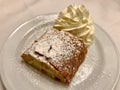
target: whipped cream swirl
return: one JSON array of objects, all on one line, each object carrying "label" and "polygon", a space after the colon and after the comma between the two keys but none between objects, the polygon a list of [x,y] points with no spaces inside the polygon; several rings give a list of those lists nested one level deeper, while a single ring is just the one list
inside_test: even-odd
[{"label": "whipped cream swirl", "polygon": [[93,36],[94,32],[94,28],[93,23],[88,11],[87,10],[84,5],[71,5],[69,6],[65,9],[59,13],[58,18],[57,18],[53,27],[58,30],[61,30],[69,32],[74,35],[79,37],[79,38],[83,39],[84,42],[86,46],[88,46],[92,43],[94,35]]}]

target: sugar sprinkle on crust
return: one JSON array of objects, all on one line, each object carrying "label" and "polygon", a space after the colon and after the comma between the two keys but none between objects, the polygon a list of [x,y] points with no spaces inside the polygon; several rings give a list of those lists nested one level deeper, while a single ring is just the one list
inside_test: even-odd
[{"label": "sugar sprinkle on crust", "polygon": [[30,47],[27,51],[27,53],[41,62],[48,63],[48,65],[52,65],[53,68],[59,72],[59,74],[60,74],[65,78],[65,82],[70,82],[72,78],[77,70],[79,66],[83,61],[85,57],[85,55],[87,52],[87,50],[83,42],[83,41],[67,32],[62,31],[58,31],[54,29],[51,27],[49,27],[50,31],[49,29],[48,32],[41,38],[40,38],[32,44],[31,49]]}]

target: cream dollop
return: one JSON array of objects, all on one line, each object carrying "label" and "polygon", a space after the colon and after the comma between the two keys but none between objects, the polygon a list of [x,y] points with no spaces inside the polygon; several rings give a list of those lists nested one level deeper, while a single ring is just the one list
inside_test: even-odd
[{"label": "cream dollop", "polygon": [[84,5],[71,5],[69,6],[65,9],[59,13],[58,18],[57,18],[53,27],[56,29],[65,31],[69,32],[74,35],[79,37],[79,38],[83,39],[84,42],[86,46],[88,46],[92,43],[94,35],[93,36],[94,32],[94,28],[93,23],[88,11],[87,10]]}]

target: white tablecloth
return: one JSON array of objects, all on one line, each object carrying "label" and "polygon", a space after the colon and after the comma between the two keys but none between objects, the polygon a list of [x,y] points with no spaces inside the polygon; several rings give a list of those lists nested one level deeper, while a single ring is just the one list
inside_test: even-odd
[{"label": "white tablecloth", "polygon": [[[1,49],[3,44],[12,31],[14,31],[19,25],[28,20],[31,19],[31,18],[41,14],[54,13],[58,12],[66,7],[70,4],[77,3],[81,3],[85,5],[89,11],[94,20],[94,22],[100,25],[112,38],[120,52],[120,30],[119,32],[120,26],[120,0],[22,0],[0,0],[0,49]],[[116,90],[120,90],[120,80],[116,88]],[[0,90],[2,90],[2,87],[0,83]]]}]

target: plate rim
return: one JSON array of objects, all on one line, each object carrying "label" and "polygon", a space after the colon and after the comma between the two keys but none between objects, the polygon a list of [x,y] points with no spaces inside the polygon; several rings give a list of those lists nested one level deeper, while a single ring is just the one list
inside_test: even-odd
[{"label": "plate rim", "polygon": [[118,54],[117,57],[118,61],[118,65],[117,68],[118,66],[118,71],[119,71],[117,76],[115,80],[114,81],[113,88],[112,86],[111,90],[114,90],[116,87],[118,83],[120,76],[120,60],[119,62],[120,58],[120,53],[118,49],[117,48],[116,44],[115,43],[109,34],[101,27],[99,27],[101,26],[95,23],[94,24],[100,28],[107,36],[113,45],[116,53]]},{"label": "plate rim", "polygon": [[[114,90],[116,87],[118,83],[120,76],[120,60],[119,62],[120,58],[120,55],[119,50],[118,50],[116,45],[112,38],[111,37],[103,28],[98,25],[99,24],[94,23],[94,25],[100,28],[105,34],[107,36],[114,47],[115,51],[115,53],[117,53],[116,57],[117,55],[117,58],[118,62],[117,60],[118,64],[118,66],[117,66],[118,68],[118,72],[117,76],[114,81],[114,85],[113,83],[111,90]],[[21,24],[12,32],[11,32],[5,40],[3,44],[2,45],[0,52],[0,58],[3,58],[2,57],[2,54],[4,53],[2,53],[4,49],[4,47],[6,43],[12,36],[13,35],[21,28],[23,27],[32,21],[40,17],[50,15],[58,15],[55,13],[52,13],[48,14],[43,14],[33,17],[30,19],[26,21]],[[11,88],[9,84],[7,83],[6,78],[4,74],[4,70],[3,73],[1,72],[2,68],[1,67],[4,65],[0,65],[0,75],[1,80],[3,83],[6,89],[9,90],[9,89],[12,90],[9,88]],[[2,60],[2,59],[0,61],[1,64]]]}]

